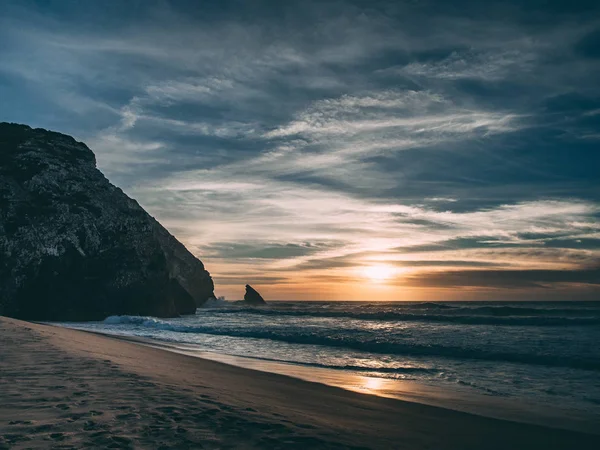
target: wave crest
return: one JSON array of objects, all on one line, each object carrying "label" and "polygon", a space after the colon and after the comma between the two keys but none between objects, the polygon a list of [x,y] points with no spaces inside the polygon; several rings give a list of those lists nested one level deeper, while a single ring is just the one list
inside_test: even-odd
[{"label": "wave crest", "polygon": [[520,326],[581,326],[600,325],[600,317],[579,317],[508,315],[501,313],[497,315],[463,314],[456,314],[453,309],[453,314],[438,314],[418,313],[399,311],[354,311],[316,310],[282,309],[276,307],[268,308],[256,308],[239,307],[235,308],[222,308],[210,311],[214,314],[237,314],[242,313],[254,315],[269,316],[323,317],[328,318],[342,318],[358,320],[389,321],[404,321],[450,323],[473,325],[497,325]]},{"label": "wave crest", "polygon": [[293,344],[324,346],[336,348],[343,348],[379,354],[399,355],[423,357],[443,357],[457,359],[467,359],[531,364],[555,367],[564,367],[600,371],[600,359],[575,356],[539,354],[495,351],[486,351],[481,349],[436,345],[423,345],[404,342],[393,342],[362,340],[358,337],[343,335],[327,335],[303,332],[299,333],[285,330],[250,330],[217,328],[212,326],[192,325],[179,325],[153,318],[137,316],[112,316],[104,320],[104,324],[130,324],[145,327],[183,333],[191,333],[255,339],[265,339]]}]

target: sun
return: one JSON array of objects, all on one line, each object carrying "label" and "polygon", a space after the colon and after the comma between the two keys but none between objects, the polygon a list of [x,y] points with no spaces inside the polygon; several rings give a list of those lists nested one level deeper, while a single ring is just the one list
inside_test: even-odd
[{"label": "sun", "polygon": [[385,281],[391,278],[396,274],[396,270],[394,267],[387,265],[375,265],[371,266],[365,267],[362,270],[364,276],[374,281],[381,282]]}]

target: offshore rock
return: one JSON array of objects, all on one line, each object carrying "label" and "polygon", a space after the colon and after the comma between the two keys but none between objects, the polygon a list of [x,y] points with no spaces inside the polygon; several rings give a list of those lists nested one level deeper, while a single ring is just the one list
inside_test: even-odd
[{"label": "offshore rock", "polygon": [[266,304],[265,300],[262,297],[256,290],[249,285],[248,284],[245,286],[246,290],[244,297],[244,302],[248,304],[255,305],[262,305]]},{"label": "offshore rock", "polygon": [[195,257],[135,201],[109,182],[96,167],[95,155],[87,146],[66,135],[16,124],[0,123],[0,314],[24,319],[58,321],[99,320],[111,315],[145,315],[168,317],[194,313],[196,308],[213,296],[214,284],[202,262]]}]

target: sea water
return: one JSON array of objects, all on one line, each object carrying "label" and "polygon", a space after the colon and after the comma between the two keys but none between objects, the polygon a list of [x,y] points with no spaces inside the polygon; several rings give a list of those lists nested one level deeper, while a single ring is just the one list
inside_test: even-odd
[{"label": "sea water", "polygon": [[492,398],[511,400],[524,405],[555,409],[592,420],[600,419],[600,302],[272,302],[263,307],[250,307],[235,302],[215,302],[197,310],[195,315],[174,319],[162,319],[134,316],[111,316],[100,322],[62,324],[67,326],[106,333],[149,339],[183,350],[250,358],[244,361],[274,363],[273,367],[296,367],[303,378],[313,369],[331,369],[336,373],[385,380],[406,380],[450,392],[458,390]]}]

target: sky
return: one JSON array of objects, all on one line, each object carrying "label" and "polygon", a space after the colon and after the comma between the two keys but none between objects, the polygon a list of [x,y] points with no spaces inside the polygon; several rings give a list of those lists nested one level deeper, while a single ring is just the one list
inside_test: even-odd
[{"label": "sky", "polygon": [[600,5],[584,1],[454,1],[153,1],[0,0],[0,119],[71,134],[91,147],[104,174],[143,206],[203,261],[215,280],[217,295],[239,300],[249,282],[268,300],[600,300]]}]

